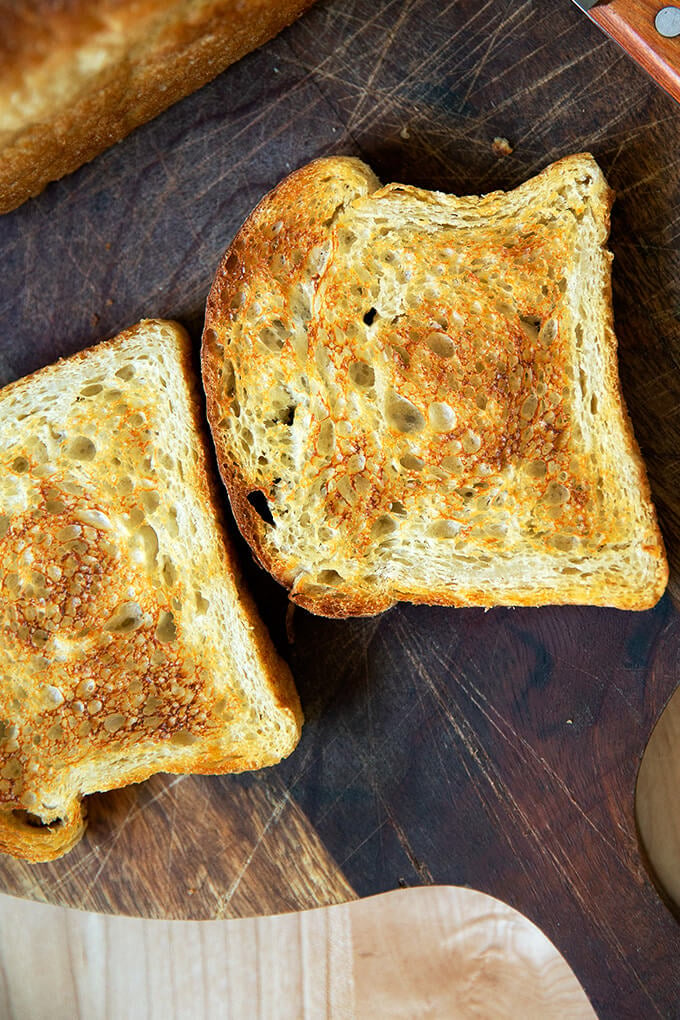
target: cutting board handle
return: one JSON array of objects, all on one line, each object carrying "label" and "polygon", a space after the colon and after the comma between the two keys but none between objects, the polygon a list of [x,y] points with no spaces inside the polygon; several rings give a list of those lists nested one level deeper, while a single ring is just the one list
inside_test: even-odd
[{"label": "cutting board handle", "polygon": [[[610,0],[610,2],[596,5],[589,10],[589,16],[620,45],[674,98],[680,102],[680,36],[666,37],[656,29],[655,20],[658,14],[666,5],[658,0]],[[680,18],[680,3],[669,4],[677,7]]]}]

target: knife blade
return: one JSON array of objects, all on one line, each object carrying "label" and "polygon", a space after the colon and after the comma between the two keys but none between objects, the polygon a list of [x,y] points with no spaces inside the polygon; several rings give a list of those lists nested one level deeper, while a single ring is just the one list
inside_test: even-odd
[{"label": "knife blade", "polygon": [[664,5],[657,0],[572,0],[575,4],[629,54],[651,77],[675,99],[680,102],[680,5]]}]

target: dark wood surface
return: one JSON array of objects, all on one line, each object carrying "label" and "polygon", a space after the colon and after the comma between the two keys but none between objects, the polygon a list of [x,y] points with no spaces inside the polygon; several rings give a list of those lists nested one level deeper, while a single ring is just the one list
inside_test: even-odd
[{"label": "dark wood surface", "polygon": [[[396,180],[464,194],[514,186],[560,155],[587,149],[596,155],[619,195],[613,216],[614,294],[623,388],[648,467],[673,570],[669,592],[654,610],[641,614],[583,608],[479,611],[402,606],[376,619],[330,622],[297,611],[287,624],[285,595],[252,564],[246,569],[266,621],[295,672],[308,721],[295,755],[276,769],[240,778],[157,778],[141,786],[90,799],[90,826],[84,841],[61,862],[32,867],[2,858],[0,886],[10,893],[97,910],[170,917],[222,917],[291,910],[423,883],[465,884],[500,897],[535,921],[567,957],[602,1018],[680,1017],[680,927],[653,887],[638,844],[633,808],[636,771],[652,726],[680,680],[680,617],[674,599],[680,549],[680,108],[567,0],[455,0],[447,5],[423,0],[322,0],[285,34],[66,180],[0,221],[0,382],[7,382],[152,314],[182,320],[198,343],[206,293],[222,252],[255,202],[287,172],[321,153],[360,154],[385,181]],[[492,149],[495,136],[508,138],[514,152],[501,158]]]}]

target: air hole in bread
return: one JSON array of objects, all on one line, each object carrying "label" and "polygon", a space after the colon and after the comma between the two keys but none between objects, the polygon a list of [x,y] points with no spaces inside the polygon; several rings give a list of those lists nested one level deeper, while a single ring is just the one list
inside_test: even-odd
[{"label": "air hole in bread", "polygon": [[444,333],[433,332],[427,336],[425,343],[431,351],[438,356],[444,358],[451,358],[455,352],[455,344],[451,337]]},{"label": "air hole in bread", "polygon": [[399,463],[406,469],[412,471],[421,471],[425,465],[425,461],[419,457],[408,452],[401,457]]},{"label": "air hole in bread", "polygon": [[296,405],[291,405],[282,409],[278,414],[278,419],[285,425],[291,427],[294,422],[295,413],[297,408]]},{"label": "air hole in bread", "polygon": [[[546,321],[540,331],[539,338],[541,343],[544,347],[548,347],[556,338],[558,331],[557,322],[551,318]],[[576,328],[577,338],[582,339],[582,330],[579,323]]]},{"label": "air hole in bread", "polygon": [[186,729],[182,729],[174,733],[170,737],[170,743],[176,746],[185,747],[190,746],[198,741],[200,738]]},{"label": "air hole in bread", "polygon": [[93,460],[96,454],[96,447],[92,440],[84,436],[78,436],[72,440],[65,453],[73,459],[81,461],[89,461]]},{"label": "air hole in bread", "polygon": [[311,305],[307,296],[303,290],[300,289],[292,293],[290,304],[290,311],[293,317],[303,323],[308,322],[311,317]]},{"label": "air hole in bread", "polygon": [[526,467],[526,471],[530,478],[541,479],[545,477],[547,470],[547,466],[545,462],[541,460],[535,460],[529,462]]},{"label": "air hole in bread", "polygon": [[322,455],[327,456],[333,453],[336,445],[335,430],[335,426],[333,420],[329,418],[323,421],[320,427],[317,445],[318,452]]},{"label": "air hole in bread", "polygon": [[221,371],[222,378],[221,383],[224,394],[228,397],[233,397],[235,390],[235,373],[233,363],[230,359],[225,359]]},{"label": "air hole in bread", "polygon": [[200,590],[196,589],[194,593],[196,606],[197,615],[205,615],[209,607],[210,603]]},{"label": "air hole in bread", "polygon": [[139,532],[148,566],[154,572],[156,568],[156,560],[158,553],[159,545],[157,533],[152,526],[147,524],[140,527]]},{"label": "air hole in bread", "polygon": [[428,408],[428,416],[430,425],[435,432],[442,433],[450,431],[456,426],[456,416],[454,411],[446,402],[435,402]]},{"label": "air hole in bread", "polygon": [[577,540],[575,536],[566,534],[557,534],[551,538],[551,544],[557,549],[562,552],[572,552],[577,544]]},{"label": "air hole in bread", "polygon": [[547,487],[544,497],[544,501],[550,506],[558,507],[568,501],[570,494],[567,487],[558,482],[551,482]]},{"label": "air hole in bread", "polygon": [[41,829],[49,832],[60,827],[64,824],[64,819],[57,818],[47,823],[36,815],[23,809],[14,809],[11,814],[21,823],[34,829]]},{"label": "air hole in bread", "polygon": [[25,456],[18,456],[13,461],[11,465],[11,470],[18,474],[22,474],[29,470],[29,462]]},{"label": "air hole in bread", "polygon": [[177,518],[178,514],[176,505],[174,505],[169,508],[168,516],[166,519],[166,525],[169,532],[173,538],[179,538],[179,528]]},{"label": "air hole in bread", "polygon": [[531,316],[520,316],[520,325],[524,332],[532,342],[535,342],[538,338],[541,327],[541,321],[539,318]]},{"label": "air hole in bread", "polygon": [[227,273],[234,273],[238,267],[238,258],[236,254],[232,251],[227,258],[225,264],[225,269]]},{"label": "air hole in bread", "polygon": [[169,643],[175,641],[177,637],[177,631],[173,614],[168,611],[161,611],[155,633],[156,638],[162,643]]},{"label": "air hole in bread", "polygon": [[93,396],[98,394],[102,392],[103,386],[99,383],[93,383],[82,388],[80,392],[81,396],[86,397]]},{"label": "air hole in bread", "polygon": [[598,411],[598,399],[596,393],[591,396],[590,408],[593,415],[596,415]]},{"label": "air hole in bread", "polygon": [[448,539],[455,538],[461,530],[461,525],[457,522],[452,520],[444,519],[431,523],[427,530],[428,534],[437,539]]},{"label": "air hole in bread", "polygon": [[447,472],[451,474],[461,474],[463,469],[463,464],[461,458],[456,456],[447,456],[442,459],[440,466]]},{"label": "air hole in bread", "polygon": [[468,430],[462,437],[461,442],[463,451],[469,455],[477,452],[481,446],[481,439],[477,434],[470,430]]},{"label": "air hole in bread", "polygon": [[243,450],[247,453],[252,450],[254,441],[254,439],[252,431],[246,427],[240,433],[240,444]]},{"label": "air hole in bread", "polygon": [[538,397],[532,393],[526,397],[521,406],[520,413],[521,418],[529,422],[534,416],[538,407]]},{"label": "air hole in bread", "polygon": [[403,503],[399,500],[391,501],[389,508],[390,512],[398,516],[406,516],[407,511]]},{"label": "air hole in bread", "polygon": [[340,573],[333,569],[326,569],[319,572],[316,579],[322,584],[332,586],[336,586],[342,583],[344,579]]},{"label": "air hole in bread", "polygon": [[260,341],[270,352],[277,353],[281,351],[288,336],[288,332],[285,326],[281,320],[274,320],[270,325],[261,329],[258,335]]},{"label": "air hole in bread", "polygon": [[96,684],[93,678],[87,678],[80,681],[76,688],[76,694],[78,698],[87,700],[95,692]]},{"label": "air hole in bread", "polygon": [[134,366],[130,365],[125,365],[116,372],[115,375],[124,381],[128,381],[134,376],[135,372]]},{"label": "air hole in bread", "polygon": [[375,373],[373,367],[368,363],[361,361],[356,361],[349,365],[349,374],[350,378],[355,385],[361,388],[369,388],[373,386],[375,382]]},{"label": "air hole in bread", "polygon": [[126,722],[126,717],[119,713],[112,713],[104,718],[103,726],[107,733],[113,734],[122,728]]},{"label": "air hole in bread", "polygon": [[104,625],[104,629],[116,634],[123,634],[128,633],[139,628],[143,621],[143,613],[141,607],[137,602],[131,601],[122,604],[117,608],[112,616],[108,619]]},{"label": "air hole in bread", "polygon": [[252,490],[247,497],[248,501],[255,511],[265,523],[275,526],[275,522],[269,506],[268,501],[264,493],[260,490]]},{"label": "air hole in bread", "polygon": [[166,558],[161,571],[164,582],[168,587],[172,587],[176,583],[177,575],[176,569],[172,560],[168,558]]},{"label": "air hole in bread", "polygon": [[373,539],[381,539],[391,534],[396,531],[398,526],[396,521],[388,515],[381,515],[374,523],[371,529],[371,535]]},{"label": "air hole in bread", "polygon": [[338,238],[340,246],[344,248],[349,248],[356,242],[357,236],[353,231],[344,229],[346,230],[339,231]]},{"label": "air hole in bread", "polygon": [[129,525],[134,529],[138,528],[144,520],[144,511],[139,507],[135,506],[130,510],[129,517]]},{"label": "air hole in bread", "polygon": [[389,341],[391,349],[396,353],[405,369],[409,368],[411,361],[411,356],[405,347],[393,341]]},{"label": "air hole in bread", "polygon": [[146,511],[150,513],[154,512],[158,507],[160,503],[160,494],[155,490],[146,490],[141,493],[141,501]]},{"label": "air hole in bread", "polygon": [[396,430],[406,434],[421,431],[425,425],[425,418],[418,408],[406,398],[393,391],[388,396],[386,408],[386,416],[389,425]]},{"label": "air hole in bread", "polygon": [[374,321],[377,314],[377,309],[374,307],[372,307],[364,314],[363,319],[364,323],[368,326],[372,325]]}]

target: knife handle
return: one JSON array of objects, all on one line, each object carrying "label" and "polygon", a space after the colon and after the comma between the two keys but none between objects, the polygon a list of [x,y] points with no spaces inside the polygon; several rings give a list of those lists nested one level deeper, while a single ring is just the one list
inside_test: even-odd
[{"label": "knife handle", "polygon": [[[680,102],[680,36],[669,38],[662,36],[655,27],[655,16],[666,5],[658,0],[612,0],[592,7],[588,12],[590,18],[594,21],[608,34],[674,98]],[[671,6],[676,6],[671,0]]]}]

